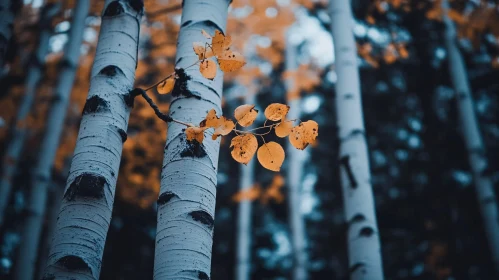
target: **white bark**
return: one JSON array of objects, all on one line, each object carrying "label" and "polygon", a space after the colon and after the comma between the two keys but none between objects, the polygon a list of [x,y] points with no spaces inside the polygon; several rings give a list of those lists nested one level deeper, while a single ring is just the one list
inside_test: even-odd
[{"label": "white bark", "polygon": [[51,27],[48,23],[57,12],[60,5],[49,4],[44,7],[40,21],[40,34],[37,51],[32,56],[28,72],[26,76],[25,85],[25,94],[23,99],[17,112],[16,120],[16,124],[13,130],[12,137],[6,150],[6,154],[4,160],[2,176],[0,180],[0,227],[3,223],[6,207],[8,204],[12,187],[12,181],[17,169],[18,164],[28,132],[27,122],[29,114],[34,102],[37,86],[42,76],[42,70],[48,50],[49,38],[51,34]]},{"label": "white bark", "polygon": [[[291,231],[291,235],[293,262],[292,280],[303,280],[307,279],[307,258],[304,219],[301,213],[301,194],[304,159],[304,151],[297,150],[288,142],[286,148],[286,152],[288,160],[288,166],[286,174],[286,182],[289,192],[288,204],[289,212],[289,220]],[[287,39],[285,63],[286,71],[292,71],[297,69],[297,56],[296,47]],[[301,99],[298,98],[287,101],[290,108],[287,118],[292,120],[295,119],[300,119],[301,113]],[[291,88],[293,81],[288,81],[286,87]]]},{"label": "white bark", "polygon": [[[213,141],[208,134],[202,145],[190,144],[186,141],[184,130],[185,126],[171,122],[168,126],[168,132],[161,178],[160,196],[158,200],[158,219],[154,271],[154,279],[209,279],[211,262],[218,161],[220,140]],[[176,68],[185,68],[199,59],[192,49],[193,42],[206,40],[201,33],[202,28],[213,35],[216,29],[224,32],[226,25],[229,0],[184,0],[181,25],[177,47]],[[197,66],[185,70],[190,80],[181,79],[176,82],[186,83],[186,87],[176,87],[173,92],[174,97],[170,106],[170,117],[189,123],[197,124],[205,118],[209,110],[215,109],[220,116],[223,78],[222,72],[218,69],[216,78],[212,81],[202,77]]]},{"label": "white bark", "polygon": [[[236,248],[236,280],[249,280],[251,275],[251,261],[252,253],[251,255],[252,233],[252,201],[248,199],[243,200],[238,202],[237,236],[236,237],[237,241]],[[240,184],[239,182],[240,191],[243,192],[253,187],[255,183],[254,176],[254,168],[256,159],[252,159],[247,165],[241,164],[240,167]],[[246,96],[245,101],[246,104],[255,104],[256,99],[254,94]]]},{"label": "white bark", "polygon": [[13,24],[15,15],[13,9],[13,5],[15,0],[0,0],[0,77],[3,72],[3,68],[5,61],[5,54],[6,54],[10,39],[12,37],[13,29]]},{"label": "white bark", "polygon": [[345,217],[348,224],[347,234],[350,275],[351,279],[361,279],[378,280],[383,279],[381,252],[370,177],[369,162],[363,120],[363,113],[361,105],[360,83],[355,42],[352,31],[354,22],[349,0],[334,0],[330,2],[332,25],[332,33],[335,47],[336,71],[338,79],[336,85],[336,99],[337,123],[339,131],[340,148],[340,173],[343,192]]},{"label": "white bark", "polygon": [[40,152],[35,171],[31,180],[29,198],[27,204],[27,216],[24,221],[22,232],[22,241],[18,255],[16,274],[17,279],[33,279],[36,266],[36,262],[40,238],[41,233],[45,216],[45,210],[53,163],[54,161],[63,127],[71,91],[76,73],[85,26],[85,20],[88,13],[90,4],[89,0],[78,0],[73,12],[73,17],[67,45],[64,54],[61,65],[60,74],[56,88],[52,106],[49,111],[45,134],[41,145]]},{"label": "white bark", "polygon": [[84,108],[78,137],[52,243],[44,277],[50,279],[99,279],[102,255],[111,217],[118,171],[132,102],[130,92],[133,87],[137,57],[140,23],[143,13],[143,1],[107,0],[102,17],[101,29],[91,76],[89,95]]},{"label": "white bark", "polygon": [[446,27],[445,36],[445,43],[448,55],[449,71],[452,83],[456,94],[456,98],[461,129],[466,147],[468,151],[469,162],[474,180],[474,184],[476,189],[476,194],[482,217],[486,235],[489,243],[489,248],[496,271],[499,274],[499,218],[498,207],[492,179],[483,173],[487,167],[486,148],[482,140],[479,127],[475,113],[473,99],[470,88],[466,71],[466,67],[457,44],[456,29],[451,19],[447,16],[448,4],[446,0],[442,1],[444,14],[443,18]]}]

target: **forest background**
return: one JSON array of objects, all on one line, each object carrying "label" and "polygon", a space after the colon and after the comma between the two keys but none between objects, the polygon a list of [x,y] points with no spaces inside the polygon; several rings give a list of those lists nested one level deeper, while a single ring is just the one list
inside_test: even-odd
[{"label": "forest background", "polygon": [[[456,27],[456,41],[462,56],[474,103],[472,119],[476,115],[485,149],[486,166],[479,172],[489,179],[496,193],[499,185],[499,2],[490,0],[453,0],[446,14],[439,0],[351,0],[353,33],[356,41],[362,101],[375,210],[381,247],[382,265],[386,279],[495,279],[495,266],[475,191],[473,178],[459,104],[460,95],[449,69],[449,47],[446,40],[451,25]],[[320,126],[319,138],[304,151],[286,151],[286,160],[280,172],[272,172],[253,162],[249,169],[231,159],[230,140],[222,137],[218,168],[211,279],[236,279],[238,268],[237,252],[241,236],[237,226],[241,219],[241,205],[250,205],[250,225],[245,234],[250,241],[248,277],[252,279],[290,279],[296,276],[296,232],[290,217],[297,214],[301,220],[304,265],[308,279],[348,279],[351,273],[343,197],[340,175],[341,166],[335,94],[338,80],[334,43],[331,33],[332,16],[328,1],[280,0],[233,0],[230,6],[226,34],[232,36],[232,47],[244,55],[247,64],[242,68],[224,75],[223,112],[228,117],[241,104],[254,104],[262,113],[268,105],[276,102],[290,105],[301,120],[315,120]],[[12,37],[6,44],[0,83],[0,151],[5,159],[19,110],[27,91],[35,92],[34,104],[22,125],[29,132],[11,181],[13,186],[0,230],[0,279],[15,279],[17,261],[23,240],[22,229],[30,208],[31,185],[56,87],[77,1],[26,1],[12,1],[13,21]],[[104,250],[100,279],[152,279],[155,249],[157,206],[167,126],[143,98],[136,98],[129,122],[118,177],[113,213]],[[78,65],[60,141],[51,174],[51,183],[36,267],[37,276],[41,274],[54,222],[67,178],[90,82],[104,1],[91,1],[86,18]],[[144,0],[145,13],[141,20],[135,87],[147,88],[174,72],[177,39],[181,23],[182,1]],[[158,93],[154,88],[149,95],[163,113],[171,112],[171,95]],[[48,4],[57,4],[57,10],[41,13]],[[39,68],[38,81],[31,73],[33,68]],[[255,120],[259,126],[265,122],[263,114]],[[293,183],[300,192],[292,199]],[[271,136],[286,147],[287,140]],[[1,167],[3,173],[8,162],[4,160]]]}]

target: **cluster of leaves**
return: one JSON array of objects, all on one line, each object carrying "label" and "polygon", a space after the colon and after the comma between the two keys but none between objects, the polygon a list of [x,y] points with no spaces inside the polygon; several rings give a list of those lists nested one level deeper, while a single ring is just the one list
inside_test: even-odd
[{"label": "cluster of leaves", "polygon": [[240,202],[244,200],[254,201],[258,200],[264,205],[268,204],[269,200],[279,204],[284,201],[284,196],[280,191],[285,183],[285,179],[280,175],[278,174],[273,177],[271,184],[266,188],[262,189],[260,185],[257,183],[250,187],[241,190],[232,196],[232,201],[236,202]]},{"label": "cluster of leaves", "polygon": [[[188,68],[199,63],[199,69],[201,74],[206,78],[212,80],[216,77],[217,71],[217,64],[223,72],[230,72],[238,70],[246,64],[245,59],[243,55],[230,49],[232,42],[231,36],[225,36],[218,30],[214,31],[216,35],[212,36],[202,29],[202,35],[211,40],[211,43],[205,42],[193,42],[193,49],[199,60]],[[174,72],[157,85],[157,91],[161,94],[168,94],[173,90],[176,80],[179,78]],[[216,62],[212,59],[216,57]]]},{"label": "cluster of leaves", "polygon": [[[204,132],[209,129],[214,128],[212,139],[214,140],[221,136],[225,136],[234,131],[236,135],[232,140],[230,145],[232,158],[240,163],[247,164],[257,152],[257,159],[264,168],[274,171],[279,171],[285,157],[285,152],[281,145],[274,141],[266,142],[263,136],[269,134],[273,129],[278,137],[283,138],[289,136],[290,143],[296,148],[302,150],[315,141],[318,134],[318,124],[312,120],[301,122],[297,126],[292,126],[296,120],[287,120],[286,116],[290,108],[286,105],[277,103],[273,103],[266,108],[264,114],[267,119],[263,126],[245,131],[236,129],[236,125],[243,127],[251,126],[256,119],[259,111],[255,109],[255,105],[245,104],[236,108],[234,112],[235,122],[223,116],[217,117],[215,109],[210,110],[204,120],[200,122],[199,126],[189,125],[185,131],[187,140],[202,143],[204,139]],[[260,136],[264,144],[258,148],[258,141],[256,136]],[[264,133],[255,133],[255,131],[261,129],[269,129]],[[267,125],[267,121],[272,123]]]}]

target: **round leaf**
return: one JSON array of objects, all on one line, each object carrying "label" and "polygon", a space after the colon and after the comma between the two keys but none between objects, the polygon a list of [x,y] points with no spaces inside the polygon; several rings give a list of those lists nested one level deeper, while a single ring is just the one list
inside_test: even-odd
[{"label": "round leaf", "polygon": [[293,126],[293,122],[291,121],[284,121],[286,120],[282,121],[275,127],[275,133],[277,137],[283,138],[289,135],[291,132]]},{"label": "round leaf", "polygon": [[233,121],[225,118],[224,116],[221,116],[219,126],[215,128],[214,134],[212,135],[212,139],[215,140],[216,140],[217,137],[221,135],[224,136],[230,133],[235,127],[235,125]]},{"label": "round leaf", "polygon": [[254,109],[255,105],[251,105],[247,104],[246,105],[242,105],[236,108],[234,112],[234,115],[236,120],[241,126],[246,127],[252,125],[255,120],[258,114],[258,110]]},{"label": "round leaf", "polygon": [[193,127],[189,127],[185,130],[187,142],[188,141],[190,141],[190,142],[195,140],[200,143],[202,143],[204,139],[204,130],[207,128]]},{"label": "round leaf", "polygon": [[215,78],[217,70],[216,64],[214,61],[207,59],[203,61],[201,61],[200,66],[200,71],[203,76],[208,79],[212,80]]},{"label": "round leaf", "polygon": [[233,52],[229,50],[220,55],[217,54],[217,58],[220,68],[223,72],[231,72],[239,69],[245,65],[246,63],[245,58],[241,54],[237,52]]},{"label": "round leaf", "polygon": [[157,90],[159,94],[169,94],[173,89],[175,84],[175,80],[173,76],[171,76],[157,86]]},{"label": "round leaf", "polygon": [[234,137],[231,142],[230,148],[232,148],[231,154],[234,160],[240,163],[247,164],[251,160],[258,148],[258,142],[256,138],[253,134],[248,133]]},{"label": "round leaf", "polygon": [[281,145],[275,142],[268,142],[260,147],[258,150],[257,155],[258,160],[263,167],[270,170],[275,171],[280,171],[280,167],[281,167],[285,157],[285,152]]},{"label": "round leaf", "polygon": [[306,148],[309,144],[313,143],[318,135],[318,124],[312,120],[308,120],[310,121],[303,122],[292,128],[289,139],[292,145],[296,148],[302,150]]},{"label": "round leaf", "polygon": [[265,110],[264,115],[265,113],[266,118],[272,121],[278,121],[284,119],[290,108],[290,107],[284,104],[277,103],[273,103],[268,106]]}]

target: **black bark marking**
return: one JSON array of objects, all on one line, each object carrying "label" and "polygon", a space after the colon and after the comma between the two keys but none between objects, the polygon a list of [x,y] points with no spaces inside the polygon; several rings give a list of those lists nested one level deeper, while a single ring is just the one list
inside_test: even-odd
[{"label": "black bark marking", "polygon": [[117,74],[124,75],[123,71],[117,66],[113,65],[108,65],[99,71],[99,75],[105,75],[103,76],[113,77],[117,75]]},{"label": "black bark marking", "polygon": [[176,194],[167,191],[167,192],[162,193],[159,197],[157,201],[158,206],[161,206],[167,203],[173,198],[178,197]]},{"label": "black bark marking", "polygon": [[207,156],[207,154],[204,148],[204,145],[195,140],[191,141],[186,141],[186,145],[185,147],[180,154],[181,158],[187,157],[191,157],[202,158]]},{"label": "black bark marking", "polygon": [[181,27],[181,28],[186,26],[192,23],[192,20],[188,20],[182,24]]},{"label": "black bark marking", "polygon": [[350,219],[350,221],[348,221],[348,227],[352,226],[355,222],[356,223],[362,222],[366,220],[365,216],[361,214],[356,214],[355,216]]},{"label": "black bark marking", "polygon": [[350,93],[348,93],[344,95],[344,99],[347,100],[355,99],[354,98],[354,94]]},{"label": "black bark marking", "polygon": [[346,156],[341,157],[340,161],[340,165],[343,165],[347,173],[348,179],[350,183],[350,187],[355,188],[359,187],[358,186],[358,184],[351,167],[350,164],[350,158],[347,154]]},{"label": "black bark marking", "polygon": [[194,221],[198,221],[205,225],[210,229],[213,229],[214,224],[214,220],[212,216],[210,214],[203,210],[197,210],[199,211],[194,211],[189,213],[189,215]]},{"label": "black bark marking", "polygon": [[351,275],[359,269],[362,269],[362,273],[365,274],[366,272],[365,267],[365,263],[361,262],[357,262],[359,263],[356,263],[349,268],[349,274]]},{"label": "black bark marking", "polygon": [[200,271],[199,271],[198,275],[198,279],[201,280],[210,280],[210,278],[207,273]]},{"label": "black bark marking", "polygon": [[124,8],[123,7],[120,2],[116,0],[116,1],[111,2],[107,7],[103,15],[104,17],[108,16],[110,17],[119,15],[125,12]]},{"label": "black bark marking", "polygon": [[200,98],[201,97],[195,95],[188,89],[187,84],[188,81],[191,80],[191,77],[187,75],[184,69],[183,68],[179,68],[174,70],[178,78],[175,83],[174,87],[171,94],[175,97],[182,96],[180,95],[187,97],[187,98],[192,97]]},{"label": "black bark marking", "polygon": [[123,142],[124,144],[127,139],[127,134],[123,129],[119,128],[118,129],[118,133],[119,133],[122,140],[122,144]]},{"label": "black bark marking", "polygon": [[361,237],[369,237],[373,235],[374,233],[374,229],[372,227],[366,226],[368,227],[364,227],[360,230],[359,235]]},{"label": "black bark marking", "polygon": [[89,265],[80,257],[72,255],[68,255],[70,256],[65,256],[59,259],[56,263],[56,265],[63,267],[71,271],[83,271],[90,272],[91,274],[91,269]]},{"label": "black bark marking", "polygon": [[144,5],[143,0],[127,0],[128,4],[138,13],[142,12],[144,7]]},{"label": "black bark marking", "polygon": [[134,100],[137,95],[137,90],[138,90],[137,88],[123,95],[124,102],[127,106],[129,108],[133,108],[134,106]]},{"label": "black bark marking", "polygon": [[104,187],[106,183],[106,179],[102,176],[90,173],[84,173],[84,174],[77,176],[70,185],[64,195],[64,198],[71,201],[81,198],[91,198],[100,199],[104,197]]},{"label": "black bark marking", "polygon": [[88,99],[87,100],[84,106],[83,110],[82,115],[84,115],[92,113],[109,112],[110,111],[109,104],[107,101],[102,98],[98,96],[93,96]]}]

